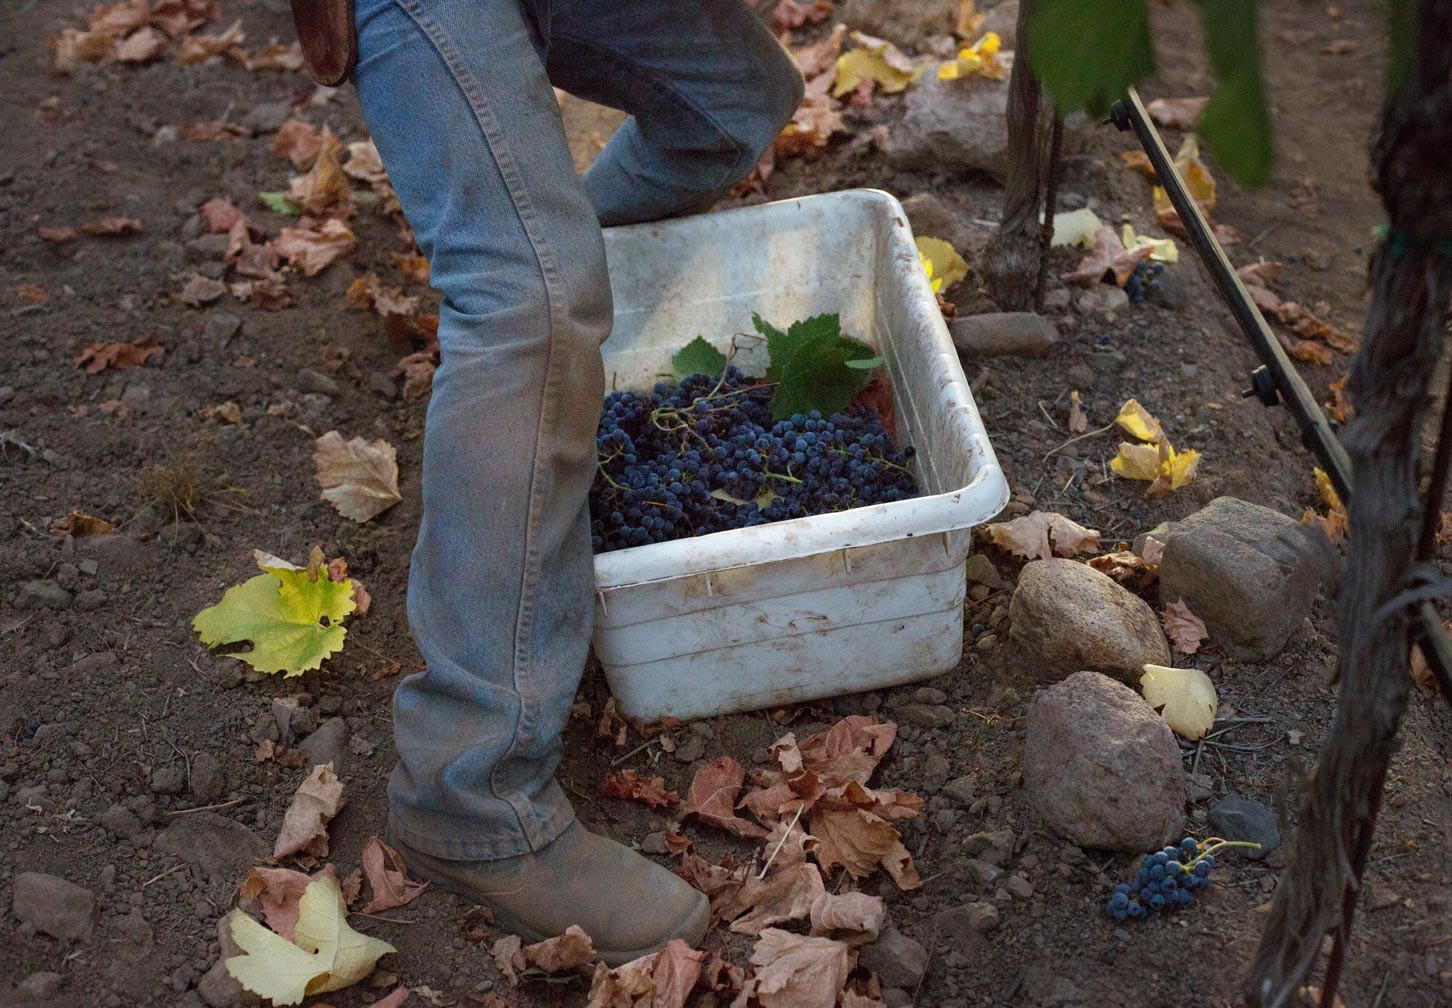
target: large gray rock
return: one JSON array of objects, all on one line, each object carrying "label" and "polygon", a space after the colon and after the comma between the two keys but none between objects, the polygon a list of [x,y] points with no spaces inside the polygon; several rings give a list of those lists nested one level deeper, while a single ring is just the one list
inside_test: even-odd
[{"label": "large gray rock", "polygon": [[1231,848],[1238,854],[1252,860],[1261,860],[1279,846],[1280,838],[1275,815],[1261,803],[1230,793],[1208,811],[1208,822],[1213,834],[1228,840],[1245,841],[1260,844],[1259,848]]},{"label": "large gray rock", "polygon": [[12,903],[12,910],[17,919],[32,926],[35,930],[64,941],[73,941],[90,934],[94,908],[94,896],[89,890],[58,876],[32,872],[23,872],[15,875]]},{"label": "large gray rock", "polygon": [[1095,670],[1137,680],[1144,663],[1170,665],[1169,648],[1157,618],[1148,604],[1102,573],[1074,560],[1055,558],[1030,562],[1022,570],[1010,604],[1011,638],[1020,649],[1031,673],[1044,680],[1059,680],[1083,670]]},{"label": "large gray rock", "polygon": [[979,173],[1002,179],[1006,168],[1007,129],[1006,122],[1008,84],[976,77],[941,82],[933,72],[927,72],[905,94],[903,119],[892,127],[883,149],[891,165],[901,170],[957,171],[965,175]]},{"label": "large gray rock", "polygon": [[929,38],[950,34],[956,23],[960,0],[846,0],[835,8],[835,18],[851,27],[888,40],[900,46],[915,47]]},{"label": "large gray rock", "polygon": [[1195,514],[1175,523],[1165,543],[1160,569],[1161,597],[1166,603],[1183,600],[1194,614],[1205,622],[1211,641],[1231,656],[1256,661],[1267,660],[1280,652],[1305,619],[1335,562],[1325,535],[1274,510],[1229,497],[1219,497]]},{"label": "large gray rock", "polygon": [[1023,763],[1024,783],[1028,798],[1050,830],[1081,847],[1140,853],[1162,847],[1182,831],[1187,780],[1172,731],[1136,692],[1102,674],[1085,670],[1041,692],[1028,709]]},{"label": "large gray rock", "polygon": [[950,336],[960,353],[975,356],[1044,356],[1059,342],[1059,331],[1051,320],[1032,312],[992,312],[975,315],[965,315],[954,318],[949,324]]},{"label": "large gray rock", "polygon": [[964,246],[969,237],[959,217],[933,193],[916,193],[901,201],[901,205],[915,237],[927,237],[943,239],[958,247]]}]

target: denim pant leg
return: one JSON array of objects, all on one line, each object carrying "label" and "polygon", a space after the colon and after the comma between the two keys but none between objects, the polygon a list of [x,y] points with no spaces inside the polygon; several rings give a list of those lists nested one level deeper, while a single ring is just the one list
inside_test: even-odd
[{"label": "denim pant leg", "polygon": [[631,114],[585,173],[585,186],[603,224],[612,225],[659,219],[703,209],[722,196],[747,173],[797,109],[803,94],[803,79],[794,62],[756,14],[741,0],[548,0],[547,67],[551,82],[569,92]]},{"label": "denim pant leg", "polygon": [[398,762],[389,784],[392,827],[407,844],[434,856],[465,860],[505,857],[541,848],[567,827],[574,814],[553,776],[560,757],[560,740],[591,636],[593,574],[586,495],[595,469],[594,435],[604,386],[599,346],[610,330],[612,309],[602,241],[594,210],[574,169],[541,55],[542,36],[517,0],[356,0],[360,55],[355,80],[368,125],[443,299],[440,312],[441,359],[426,420],[423,471],[423,517],[410,571],[408,616],[427,671],[404,679],[393,699]]}]

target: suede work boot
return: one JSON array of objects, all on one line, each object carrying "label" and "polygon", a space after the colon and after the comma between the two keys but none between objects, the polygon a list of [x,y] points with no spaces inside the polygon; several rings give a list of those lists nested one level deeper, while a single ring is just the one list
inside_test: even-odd
[{"label": "suede work boot", "polygon": [[482,861],[450,861],[421,853],[390,834],[389,843],[399,852],[411,874],[492,910],[499,927],[531,943],[562,934],[570,925],[578,925],[590,936],[602,961],[613,967],[662,949],[668,940],[678,937],[695,948],[706,931],[710,906],[705,896],[668,870],[613,840],[589,832],[576,821],[543,850],[505,859]]}]

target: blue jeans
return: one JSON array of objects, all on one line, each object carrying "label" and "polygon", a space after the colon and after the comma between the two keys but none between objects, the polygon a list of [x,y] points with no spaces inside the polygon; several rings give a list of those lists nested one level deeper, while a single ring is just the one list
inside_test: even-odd
[{"label": "blue jeans", "polygon": [[[366,121],[440,292],[441,365],[435,375],[424,440],[422,520],[411,566],[408,600],[411,627],[427,669],[402,681],[393,699],[397,764],[389,784],[391,826],[406,843],[436,857],[476,861],[540,850],[569,825],[574,813],[553,776],[592,629],[593,585],[587,495],[595,470],[595,430],[604,390],[599,346],[611,331],[612,305],[600,226],[657,219],[705,208],[748,172],[797,107],[803,83],[790,58],[742,0],[356,0],[360,56],[355,78]],[[631,115],[582,178],[574,171],[552,85]]]}]

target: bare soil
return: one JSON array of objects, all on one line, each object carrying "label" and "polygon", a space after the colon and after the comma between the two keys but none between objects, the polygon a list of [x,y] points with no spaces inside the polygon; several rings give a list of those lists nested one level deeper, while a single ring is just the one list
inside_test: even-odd
[{"label": "bare soil", "polygon": [[[269,849],[301,771],[253,759],[279,696],[346,718],[355,741],[344,772],[350,803],[332,825],[332,861],[351,871],[368,836],[382,832],[391,750],[389,696],[397,677],[419,667],[403,611],[408,558],[416,526],[423,401],[403,399],[389,374],[408,347],[391,342],[376,318],[344,305],[347,286],[366,270],[402,284],[390,254],[404,249],[395,222],[365,211],[354,220],[358,249],[314,279],[293,281],[294,306],[277,312],[224,301],[202,312],[172,301],[190,262],[181,231],[200,203],[225,193],[273,233],[288,221],[257,206],[256,193],[286,188],[290,170],[263,135],[203,143],[156,140],[159,126],[240,116],[262,102],[296,101],[304,118],[356,140],[364,130],[350,89],[316,106],[306,77],[218,65],[82,66],[73,78],[51,77],[45,37],[84,18],[84,5],[41,1],[0,13],[0,93],[6,110],[0,156],[0,432],[0,581],[0,1005],[15,999],[11,985],[40,970],[65,975],[53,1005],[200,1006],[196,984],[218,956],[215,926],[250,863]],[[1110,886],[1133,871],[1134,859],[1067,847],[1045,831],[1021,793],[1022,724],[1035,679],[1006,643],[1006,588],[969,603],[963,664],[934,683],[959,716],[945,729],[905,724],[878,777],[888,785],[920,790],[930,764],[976,782],[971,804],[934,793],[904,834],[926,884],[910,894],[874,878],[897,926],[931,950],[931,964],[914,1003],[942,1008],[981,1004],[1170,1006],[1234,1004],[1289,842],[1264,862],[1225,861],[1214,889],[1182,915],[1118,930],[1100,912]],[[1240,398],[1255,361],[1186,248],[1177,303],[1130,307],[1109,321],[1058,308],[1066,337],[1051,357],[964,362],[1015,497],[1012,510],[1053,509],[1123,540],[1229,493],[1295,515],[1316,502],[1311,465],[1288,416]],[[1364,253],[1380,215],[1364,169],[1382,71],[1376,5],[1352,0],[1337,7],[1273,4],[1262,13],[1280,161],[1268,188],[1245,194],[1223,179],[1216,217],[1243,235],[1231,256],[1285,261],[1285,292],[1354,330],[1365,310]],[[1452,1002],[1452,721],[1441,698],[1418,691],[1403,726],[1343,992],[1346,1005],[1427,1008]],[[1214,677],[1226,712],[1272,718],[1234,736],[1257,751],[1206,750],[1199,766],[1215,783],[1190,809],[1196,833],[1210,804],[1231,789],[1272,807],[1288,839],[1300,790],[1331,718],[1336,641],[1325,600],[1286,651],[1263,665],[1222,658],[1212,646],[1193,660]],[[250,574],[253,547],[301,562],[313,544],[346,559],[373,599],[325,670],[286,680],[249,676],[237,661],[208,654],[189,629],[191,616]],[[363,928],[399,946],[383,970],[448,1002],[494,990],[524,1005],[584,1004],[584,986],[533,984],[511,994],[486,952],[464,933],[462,900],[433,892]],[[873,149],[869,126],[893,123],[901,99],[879,98],[819,161],[781,163],[760,200],[856,186],[937,194],[987,239],[1001,194],[990,180],[892,172]],[[1134,395],[1204,459],[1197,482],[1159,501],[1105,470],[1119,440],[1109,432],[1064,449],[1069,390],[1081,391],[1092,429],[1109,423],[1122,400]],[[397,444],[405,501],[366,526],[341,518],[317,498],[312,440],[331,429]],[[597,738],[593,725],[607,690],[588,673],[568,733],[562,779],[587,824],[629,843],[663,827],[661,815],[595,794],[597,783],[624,752]],[[799,733],[853,712],[892,718],[916,686],[732,717],[674,732],[751,766],[788,724]],[[1131,139],[1093,126],[1064,170],[1064,200],[1155,233],[1146,185],[1119,162]],[[21,929],[8,907],[15,873],[52,872],[88,887],[97,898],[93,934],[70,947]],[[1150,96],[1208,93],[1192,8],[1157,9],[1164,72]],[[1011,829],[1016,845],[1002,866],[1033,882],[1027,899],[980,889],[964,866],[967,836]],[[71,361],[89,343],[151,335],[166,349],[142,368],[89,374]],[[934,934],[935,913],[980,898],[998,903],[1002,925],[968,948]],[[157,769],[194,769],[202,753],[218,759],[226,778],[220,799],[153,790]],[[285,3],[226,0],[216,31],[240,16],[251,40],[291,36]],[[142,234],[50,244],[34,230],[110,214],[139,218]],[[566,115],[582,161],[607,137],[614,115],[569,103]],[[695,766],[648,746],[620,765],[653,769],[683,793]],[[105,537],[53,537],[50,524],[76,507],[120,526]],[[707,858],[752,853],[723,833],[685,825]],[[21,583],[54,579],[69,597],[53,608],[34,605]],[[364,985],[325,998],[339,1008],[370,1003],[390,988]],[[242,329],[225,342],[204,330],[216,310],[238,314]],[[1342,356],[1305,374],[1318,394],[1349,365]],[[140,820],[130,839],[99,825],[119,805]],[[196,483],[181,503],[156,490],[182,470]],[[202,409],[235,401],[241,423],[203,419]],[[965,312],[987,308],[970,281],[955,295]],[[181,849],[163,832],[187,819],[199,824]],[[1337,39],[1360,40],[1349,56],[1324,52]],[[1010,587],[1016,564],[992,555]]]}]

